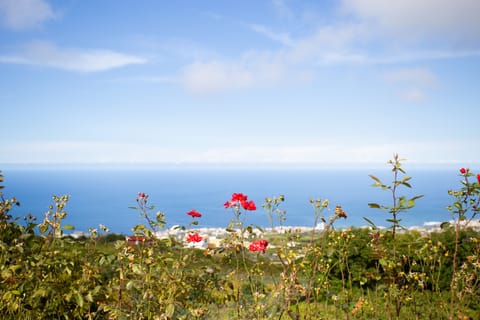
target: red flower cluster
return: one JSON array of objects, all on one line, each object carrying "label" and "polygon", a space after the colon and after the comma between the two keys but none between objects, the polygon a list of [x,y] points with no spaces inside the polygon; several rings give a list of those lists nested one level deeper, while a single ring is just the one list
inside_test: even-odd
[{"label": "red flower cluster", "polygon": [[200,218],[202,216],[201,213],[200,213],[194,209],[190,210],[192,211],[187,212],[187,215],[191,216],[193,218]]},{"label": "red flower cluster", "polygon": [[263,239],[259,239],[261,240],[256,240],[251,243],[249,247],[249,249],[251,252],[255,252],[260,251],[264,253],[268,245],[268,241]]},{"label": "red flower cluster", "polygon": [[252,211],[256,210],[256,206],[254,202],[252,201],[248,201],[248,197],[245,195],[241,193],[233,193],[230,201],[225,202],[224,207],[226,208],[242,206],[245,210]]},{"label": "red flower cluster", "polygon": [[480,182],[480,174],[477,174],[477,180],[479,184]]},{"label": "red flower cluster", "polygon": [[197,233],[189,233],[187,236],[187,242],[198,242],[202,241],[203,237],[202,237]]}]

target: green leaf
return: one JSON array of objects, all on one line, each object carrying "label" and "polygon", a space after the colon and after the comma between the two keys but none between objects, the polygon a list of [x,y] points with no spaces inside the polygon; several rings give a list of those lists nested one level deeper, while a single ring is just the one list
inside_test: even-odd
[{"label": "green leaf", "polygon": [[84,300],[80,293],[77,292],[75,296],[75,298],[77,305],[79,305],[82,309],[84,302]]},{"label": "green leaf", "polygon": [[368,203],[368,205],[370,208],[374,208],[381,209],[381,206],[379,204],[375,203]]},{"label": "green leaf", "polygon": [[63,229],[66,230],[75,230],[75,227],[73,225],[67,224],[63,226]]},{"label": "green leaf", "polygon": [[381,185],[383,184],[380,179],[373,175],[370,175],[368,176],[379,184]]},{"label": "green leaf", "polygon": [[444,230],[450,227],[451,226],[450,222],[443,222],[440,224],[440,228],[443,230]]},{"label": "green leaf", "polygon": [[137,264],[133,264],[132,266],[132,270],[135,274],[142,275],[143,273],[139,265]]},{"label": "green leaf", "polygon": [[365,217],[362,218],[375,229],[377,229],[376,225],[369,219]]},{"label": "green leaf", "polygon": [[166,314],[165,314],[167,318],[172,318],[174,314],[175,310],[175,305],[172,303],[170,303],[167,307],[165,311]]},{"label": "green leaf", "polygon": [[131,290],[134,286],[134,281],[132,280],[127,283],[126,288],[127,290]]},{"label": "green leaf", "polygon": [[409,183],[405,182],[401,182],[401,184],[409,188],[411,188],[411,185]]},{"label": "green leaf", "polygon": [[411,200],[414,201],[423,197],[425,196],[423,195],[418,195],[413,197],[409,200]]},{"label": "green leaf", "polygon": [[48,225],[43,223],[38,225],[39,230],[42,234],[46,233],[46,232],[48,229]]}]

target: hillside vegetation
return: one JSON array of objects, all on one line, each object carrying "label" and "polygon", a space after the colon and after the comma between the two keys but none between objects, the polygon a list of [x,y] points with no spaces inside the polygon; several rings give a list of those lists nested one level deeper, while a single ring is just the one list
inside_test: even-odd
[{"label": "hillside vegetation", "polygon": [[190,211],[191,224],[179,227],[186,237],[157,237],[158,233],[165,228],[166,216],[161,212],[156,212],[148,194],[138,193],[134,208],[145,219],[145,223],[133,227],[135,237],[127,241],[124,236],[111,235],[107,227],[91,228],[88,236],[75,239],[64,234],[74,227],[61,223],[67,214],[68,196],[54,196],[52,205],[38,223],[33,215],[18,220],[11,216],[11,210],[20,205],[17,199],[3,195],[3,177],[0,171],[0,318],[5,319],[480,319],[480,232],[469,226],[478,218],[480,202],[480,174],[475,175],[466,167],[459,170],[460,184],[458,189],[449,191],[453,202],[448,208],[453,220],[442,224],[442,229],[434,232],[407,231],[402,227],[401,219],[422,195],[407,198],[401,195],[403,189],[412,187],[399,157],[395,154],[389,165],[394,176],[390,185],[371,175],[374,186],[392,195],[392,202],[385,204],[370,203],[369,206],[383,211],[390,228],[378,229],[366,216],[369,228],[335,229],[335,221],[349,218],[341,206],[331,208],[328,199],[311,199],[313,226],[323,222],[324,229],[298,230],[286,227],[283,232],[274,232],[284,225],[288,214],[282,208],[285,196],[266,198],[261,207],[270,216],[269,232],[258,226],[244,225],[244,217],[252,211],[261,209],[243,193],[235,193],[225,203],[226,214],[231,214],[232,218],[218,246],[198,249],[193,246],[204,236],[195,229],[202,214],[200,209]]}]

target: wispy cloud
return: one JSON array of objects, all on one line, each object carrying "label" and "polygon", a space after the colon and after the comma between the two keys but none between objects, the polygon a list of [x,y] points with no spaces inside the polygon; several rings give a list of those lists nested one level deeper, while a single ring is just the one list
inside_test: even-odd
[{"label": "wispy cloud", "polygon": [[103,49],[89,49],[63,48],[59,47],[52,43],[43,41],[35,41],[26,45],[16,53],[0,55],[0,63],[22,64],[61,69],[80,72],[93,72],[104,71],[133,64],[140,64],[148,62],[145,58]]},{"label": "wispy cloud", "polygon": [[413,102],[419,102],[425,100],[427,96],[427,90],[434,86],[438,82],[437,78],[433,73],[433,72],[426,68],[406,68],[402,69],[399,69],[387,72],[384,76],[387,81],[395,85],[400,87],[400,94],[405,100]]},{"label": "wispy cloud", "polygon": [[285,2],[285,0],[272,0],[272,4],[277,15],[283,18],[289,19],[293,19],[294,18],[294,14],[292,10],[289,8]]},{"label": "wispy cloud", "polygon": [[[309,34],[298,37],[288,32],[275,32],[266,25],[254,24],[247,25],[251,30],[281,44],[280,48],[262,51],[254,50],[245,51],[235,58],[203,60],[197,60],[183,68],[183,83],[190,90],[196,92],[217,92],[225,90],[242,89],[263,85],[274,84],[284,81],[292,81],[292,74],[300,74],[308,70],[312,74],[321,72],[323,67],[348,64],[365,65],[379,64],[386,65],[394,65],[400,63],[414,63],[435,59],[452,59],[473,56],[480,56],[480,22],[480,2],[475,0],[461,0],[453,2],[449,0],[427,0],[423,1],[409,0],[396,1],[370,0],[343,0],[337,9],[338,19],[336,23],[327,23],[319,26]],[[409,100],[422,100],[427,96],[425,90],[433,84],[419,83],[421,76],[429,76],[432,80],[432,75],[419,74],[417,69],[416,74],[409,74],[415,78],[415,85],[403,88],[402,96]],[[276,0],[272,3],[278,15],[293,18],[293,14],[284,1]],[[396,81],[389,75],[390,81],[399,83],[403,82],[396,73]],[[340,18],[348,17],[348,21]]]},{"label": "wispy cloud", "polygon": [[22,30],[41,26],[46,21],[55,18],[56,15],[47,1],[41,0],[0,0],[0,21],[7,27],[14,30]]},{"label": "wispy cloud", "polygon": [[480,21],[478,17],[480,13],[480,2],[476,0],[459,0],[455,1],[447,0],[395,0],[391,1],[375,0],[342,0],[342,9],[358,20],[370,24],[372,33],[389,37],[394,37],[403,41],[428,41],[432,43],[453,44],[452,40],[457,44],[471,44],[478,46],[480,39],[478,31],[480,27]]},{"label": "wispy cloud", "polygon": [[293,42],[289,34],[287,33],[278,33],[271,30],[265,26],[257,24],[250,24],[249,27],[254,31],[265,36],[270,39],[280,43],[286,46],[292,46]]},{"label": "wispy cloud", "polygon": [[251,51],[244,54],[241,59],[237,61],[233,60],[211,60],[203,62],[196,62],[186,66],[183,70],[181,79],[185,87],[190,91],[196,93],[214,93],[227,90],[232,90],[248,88],[254,86],[269,86],[284,78],[285,64],[277,55],[273,55],[268,52],[261,52]]}]

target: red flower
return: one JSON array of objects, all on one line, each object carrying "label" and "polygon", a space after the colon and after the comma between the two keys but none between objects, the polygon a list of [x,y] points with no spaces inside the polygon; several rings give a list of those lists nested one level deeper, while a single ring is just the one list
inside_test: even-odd
[{"label": "red flower", "polygon": [[477,174],[477,180],[479,184],[480,182],[480,174]]},{"label": "red flower", "polygon": [[197,233],[189,233],[187,236],[187,242],[198,242],[202,241],[203,238]]},{"label": "red flower", "polygon": [[201,213],[198,212],[194,209],[190,210],[192,211],[187,212],[187,215],[191,216],[193,218],[200,218],[202,216]]},{"label": "red flower", "polygon": [[256,206],[254,202],[252,201],[242,201],[241,203],[242,207],[246,210],[252,211],[256,210]]},{"label": "red flower", "polygon": [[263,239],[259,239],[261,240],[256,240],[251,243],[249,247],[249,249],[251,252],[255,252],[260,251],[264,253],[268,245],[268,241]]},{"label": "red flower", "polygon": [[466,174],[467,173],[469,169],[467,167],[467,169],[462,167],[461,169],[460,167],[460,173],[462,174]]},{"label": "red flower", "polygon": [[232,195],[231,202],[238,202],[247,201],[247,196],[241,193],[233,193]]},{"label": "red flower", "polygon": [[241,205],[245,210],[249,210],[251,211],[256,210],[256,206],[254,202],[252,201],[247,201],[248,197],[245,195],[241,193],[233,193],[230,201],[225,202],[224,205],[225,209],[232,207],[238,208]]}]

